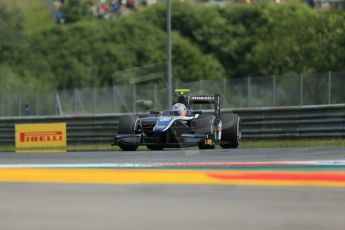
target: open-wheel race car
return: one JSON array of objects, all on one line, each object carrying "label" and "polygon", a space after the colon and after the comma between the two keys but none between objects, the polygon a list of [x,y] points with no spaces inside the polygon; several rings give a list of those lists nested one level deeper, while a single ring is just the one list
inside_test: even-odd
[{"label": "open-wheel race car", "polygon": [[[171,111],[151,112],[145,115],[125,115],[120,118],[119,122],[117,135],[115,136],[114,145],[118,145],[122,150],[131,151],[135,151],[141,145],[146,145],[149,150],[162,150],[165,148],[172,148],[197,146],[201,149],[213,149],[218,144],[223,148],[238,148],[241,139],[240,122],[240,117],[234,113],[221,113],[220,108],[220,98],[219,94],[212,96],[188,96],[183,94],[190,90],[181,89],[175,91],[179,94]],[[194,104],[214,104],[214,112],[193,111],[190,106]]]}]

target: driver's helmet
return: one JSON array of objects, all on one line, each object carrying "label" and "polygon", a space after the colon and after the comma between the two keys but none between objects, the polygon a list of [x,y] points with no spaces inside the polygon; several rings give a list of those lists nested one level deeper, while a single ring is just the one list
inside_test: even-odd
[{"label": "driver's helmet", "polygon": [[186,116],[187,114],[187,108],[184,104],[180,103],[177,103],[173,105],[172,110],[173,111],[177,111],[180,116]]}]

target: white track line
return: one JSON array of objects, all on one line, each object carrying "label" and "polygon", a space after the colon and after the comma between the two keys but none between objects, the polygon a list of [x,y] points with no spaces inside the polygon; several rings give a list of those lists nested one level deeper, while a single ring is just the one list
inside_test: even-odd
[{"label": "white track line", "polygon": [[241,165],[252,166],[260,166],[260,164],[268,166],[279,166],[283,165],[290,166],[300,166],[298,165],[315,166],[319,165],[322,166],[345,166],[345,160],[324,160],[322,161],[289,161],[267,162],[211,162],[189,163],[91,163],[55,164],[0,164],[0,168],[139,168],[162,167],[181,167],[185,166],[198,167],[208,167],[206,166],[215,167],[221,167]]}]

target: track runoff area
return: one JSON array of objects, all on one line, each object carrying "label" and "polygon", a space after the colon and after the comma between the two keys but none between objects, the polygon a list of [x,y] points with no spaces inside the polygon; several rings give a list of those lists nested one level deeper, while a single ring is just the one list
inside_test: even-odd
[{"label": "track runoff area", "polygon": [[183,163],[100,163],[94,164],[90,163],[78,164],[0,164],[0,183],[55,183],[78,184],[172,184],[195,185],[234,185],[257,186],[301,186],[334,187],[345,187],[345,160],[323,160],[319,161],[295,161],[273,162],[239,162]]}]

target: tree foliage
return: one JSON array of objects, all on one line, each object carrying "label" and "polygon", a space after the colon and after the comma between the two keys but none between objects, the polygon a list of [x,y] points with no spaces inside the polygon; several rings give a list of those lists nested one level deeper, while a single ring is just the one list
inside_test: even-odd
[{"label": "tree foliage", "polygon": [[[343,43],[345,34],[344,11],[324,12],[316,11],[303,4],[286,4],[282,5],[268,4],[260,4],[248,5],[236,4],[225,7],[206,7],[202,6],[196,7],[175,2],[172,14],[173,28],[199,46],[203,53],[215,55],[226,71],[227,77],[242,77],[259,75],[282,74],[289,72],[299,73],[304,72],[338,70],[343,70],[345,66],[344,60]],[[163,29],[165,24],[165,20],[159,20],[164,14],[164,7],[156,7],[145,12],[145,18]]]},{"label": "tree foliage", "polygon": [[64,6],[63,12],[65,15],[65,23],[74,23],[83,20],[87,14],[87,4],[85,1],[81,0],[69,0],[65,7]]},{"label": "tree foliage", "polygon": [[19,11],[17,10],[11,10],[8,8],[2,3],[0,3],[0,52],[2,52],[8,47],[13,45],[17,42],[18,42],[22,35],[23,24],[23,20]]},{"label": "tree foliage", "polygon": [[[237,4],[221,7],[192,6],[186,3],[174,2],[172,9],[173,72],[174,76],[186,81],[202,79],[214,79],[265,75],[336,70],[345,70],[345,15],[344,11],[334,12],[325,12],[315,11],[302,4],[273,5],[269,4],[245,5]],[[15,38],[20,37],[21,25],[18,14],[0,10],[0,47],[7,47],[5,52],[0,52],[0,77],[6,74],[6,85],[15,85],[13,79],[17,82],[31,82],[32,88],[63,88],[105,85],[115,83],[126,82],[125,76],[114,75],[115,72],[144,65],[166,61],[165,5],[160,4],[123,17],[107,21],[101,20],[85,20],[78,8],[80,1],[76,0],[67,11],[76,12],[75,22],[28,35],[24,38],[25,42],[14,44]],[[8,23],[1,22],[2,18],[12,18]],[[20,84],[24,87],[30,84]]]}]

